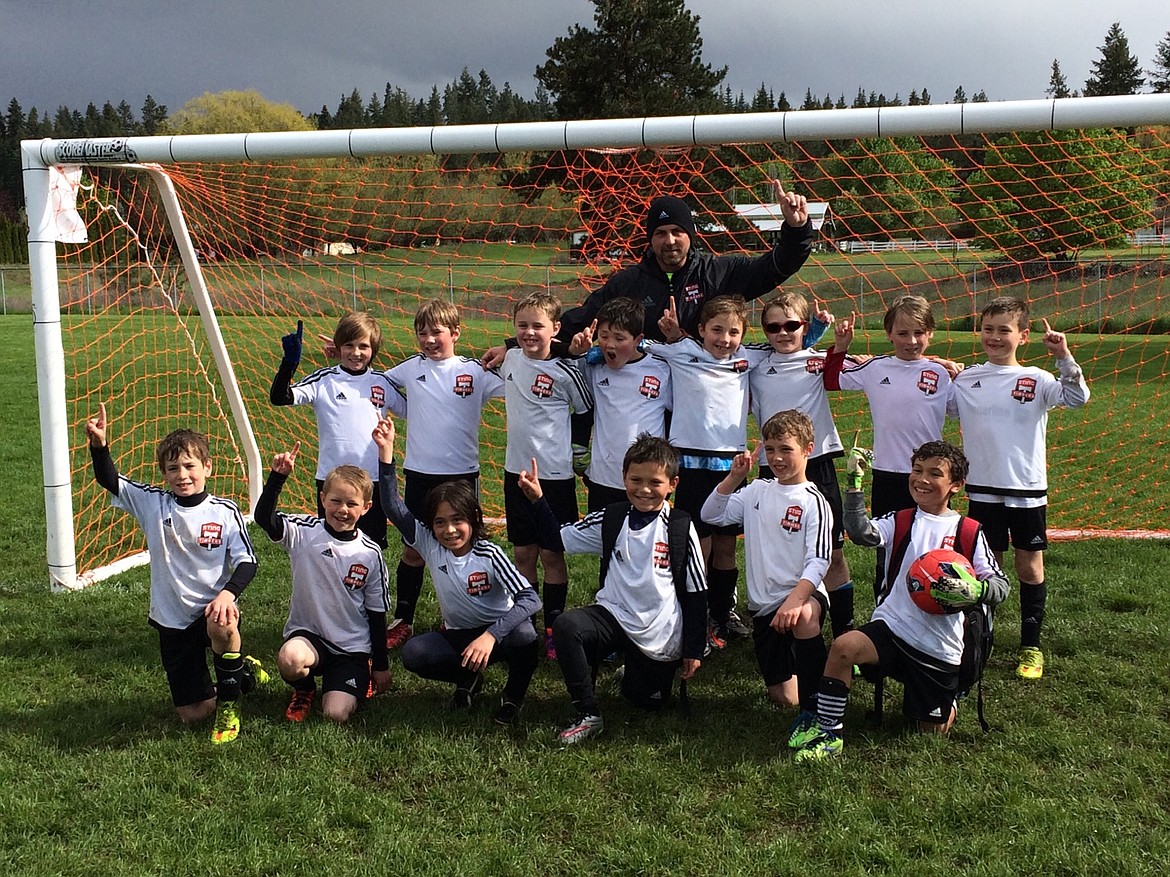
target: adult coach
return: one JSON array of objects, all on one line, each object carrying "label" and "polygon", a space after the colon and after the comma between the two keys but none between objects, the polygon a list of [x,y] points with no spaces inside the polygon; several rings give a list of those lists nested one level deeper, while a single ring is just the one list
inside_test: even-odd
[{"label": "adult coach", "polygon": [[647,247],[641,261],[618,271],[578,306],[562,315],[560,337],[567,341],[590,324],[607,301],[624,296],[639,299],[646,308],[646,337],[659,341],[674,341],[678,335],[660,324],[663,315],[673,309],[682,332],[695,337],[699,332],[699,315],[706,301],[718,295],[740,295],[749,300],[765,295],[796,273],[808,258],[816,234],[808,217],[808,200],[802,195],[785,191],[779,180],[774,180],[775,197],[785,218],[776,246],[761,256],[729,255],[719,256],[695,250],[695,220],[689,205],[681,199],[665,194],[650,202],[645,221]]},{"label": "adult coach", "polygon": [[[777,244],[759,257],[737,254],[721,255],[699,252],[693,247],[696,229],[690,206],[680,198],[660,195],[650,202],[644,223],[648,245],[639,263],[618,270],[579,306],[563,313],[558,339],[569,342],[575,334],[590,326],[603,305],[615,297],[639,298],[645,306],[645,337],[659,341],[678,340],[677,332],[663,317],[672,312],[683,333],[697,337],[699,318],[704,302],[718,295],[739,294],[749,301],[769,293],[798,271],[809,256],[815,236],[805,197],[785,190],[779,180],[773,182],[775,200],[779,203],[784,219]],[[494,347],[484,355],[485,365],[495,365],[502,359],[504,347]]]}]

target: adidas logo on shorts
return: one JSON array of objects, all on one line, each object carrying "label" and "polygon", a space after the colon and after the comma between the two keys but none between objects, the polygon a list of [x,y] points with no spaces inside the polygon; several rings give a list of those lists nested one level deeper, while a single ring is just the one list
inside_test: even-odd
[{"label": "adidas logo on shorts", "polygon": [[356,689],[357,687],[356,678],[350,678],[345,681],[345,685],[350,688]]}]

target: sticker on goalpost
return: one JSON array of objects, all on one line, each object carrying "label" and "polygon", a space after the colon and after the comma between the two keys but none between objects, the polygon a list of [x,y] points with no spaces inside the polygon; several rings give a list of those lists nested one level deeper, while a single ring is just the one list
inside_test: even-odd
[{"label": "sticker on goalpost", "polygon": [[50,182],[50,210],[54,227],[54,239],[59,242],[68,243],[84,243],[88,241],[87,228],[77,208],[77,196],[81,186],[82,167],[74,166],[53,166],[49,168]]}]

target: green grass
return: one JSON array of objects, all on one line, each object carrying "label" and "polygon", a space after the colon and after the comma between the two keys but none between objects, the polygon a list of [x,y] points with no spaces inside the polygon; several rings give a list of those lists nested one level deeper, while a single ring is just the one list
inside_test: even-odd
[{"label": "green grass", "polygon": [[[0,319],[0,415],[6,420],[0,458],[9,477],[0,504],[5,567],[0,579],[0,869],[14,875],[514,874],[999,875],[1161,874],[1170,851],[1170,717],[1165,694],[1170,616],[1161,567],[1168,557],[1166,543],[1097,540],[1055,545],[1049,555],[1048,672],[1040,684],[1023,684],[1011,674],[1019,619],[1014,596],[1005,604],[987,681],[988,714],[994,729],[984,736],[968,708],[947,741],[905,732],[891,685],[885,726],[873,729],[864,718],[872,688],[859,682],[849,704],[846,755],[836,763],[797,767],[780,748],[789,715],[766,705],[747,642],[706,662],[691,689],[696,715],[643,719],[624,707],[601,675],[607,732],[578,750],[558,752],[552,733],[570,714],[556,667],[541,665],[517,730],[495,728],[486,704],[468,716],[450,713],[446,688],[396,672],[394,691],[372,703],[349,728],[328,727],[316,714],[305,726],[288,726],[281,716],[288,692],[279,684],[247,700],[242,738],[232,746],[211,748],[207,728],[185,729],[173,717],[152,631],[146,623],[147,571],[138,570],[80,593],[50,595],[46,581],[30,317]],[[261,571],[242,599],[246,647],[269,663],[279,645],[288,592],[288,560],[256,532]],[[586,601],[597,563],[572,558],[573,604]],[[848,546],[847,553],[862,582],[873,557]],[[433,596],[427,593],[418,620],[425,627],[438,622]],[[1160,377],[1164,363],[1132,365],[1150,380]],[[489,672],[489,692],[503,684],[499,669]],[[871,604],[859,584],[859,615]]]}]

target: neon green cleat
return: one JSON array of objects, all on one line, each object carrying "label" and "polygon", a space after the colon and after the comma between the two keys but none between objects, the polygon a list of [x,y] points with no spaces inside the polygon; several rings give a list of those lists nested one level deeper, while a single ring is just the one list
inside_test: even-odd
[{"label": "neon green cleat", "polygon": [[1044,663],[1043,651],[1035,647],[1024,647],[1019,654],[1019,661],[1016,672],[1019,677],[1030,680],[1037,680],[1043,677]]},{"label": "neon green cleat", "polygon": [[794,750],[801,749],[821,732],[817,717],[813,712],[801,711],[790,726],[787,741],[788,747]]},{"label": "neon green cleat", "polygon": [[214,745],[229,743],[236,740],[240,731],[241,721],[236,701],[222,701],[218,705],[210,742]]},{"label": "neon green cleat", "polygon": [[271,681],[272,677],[263,667],[260,661],[251,655],[244,655],[243,659],[244,663],[241,678],[241,693],[247,694],[256,689],[257,686],[267,685]]},{"label": "neon green cleat", "polygon": [[843,739],[830,731],[818,729],[818,733],[795,753],[794,760],[799,763],[822,760],[839,755],[843,749]]}]

